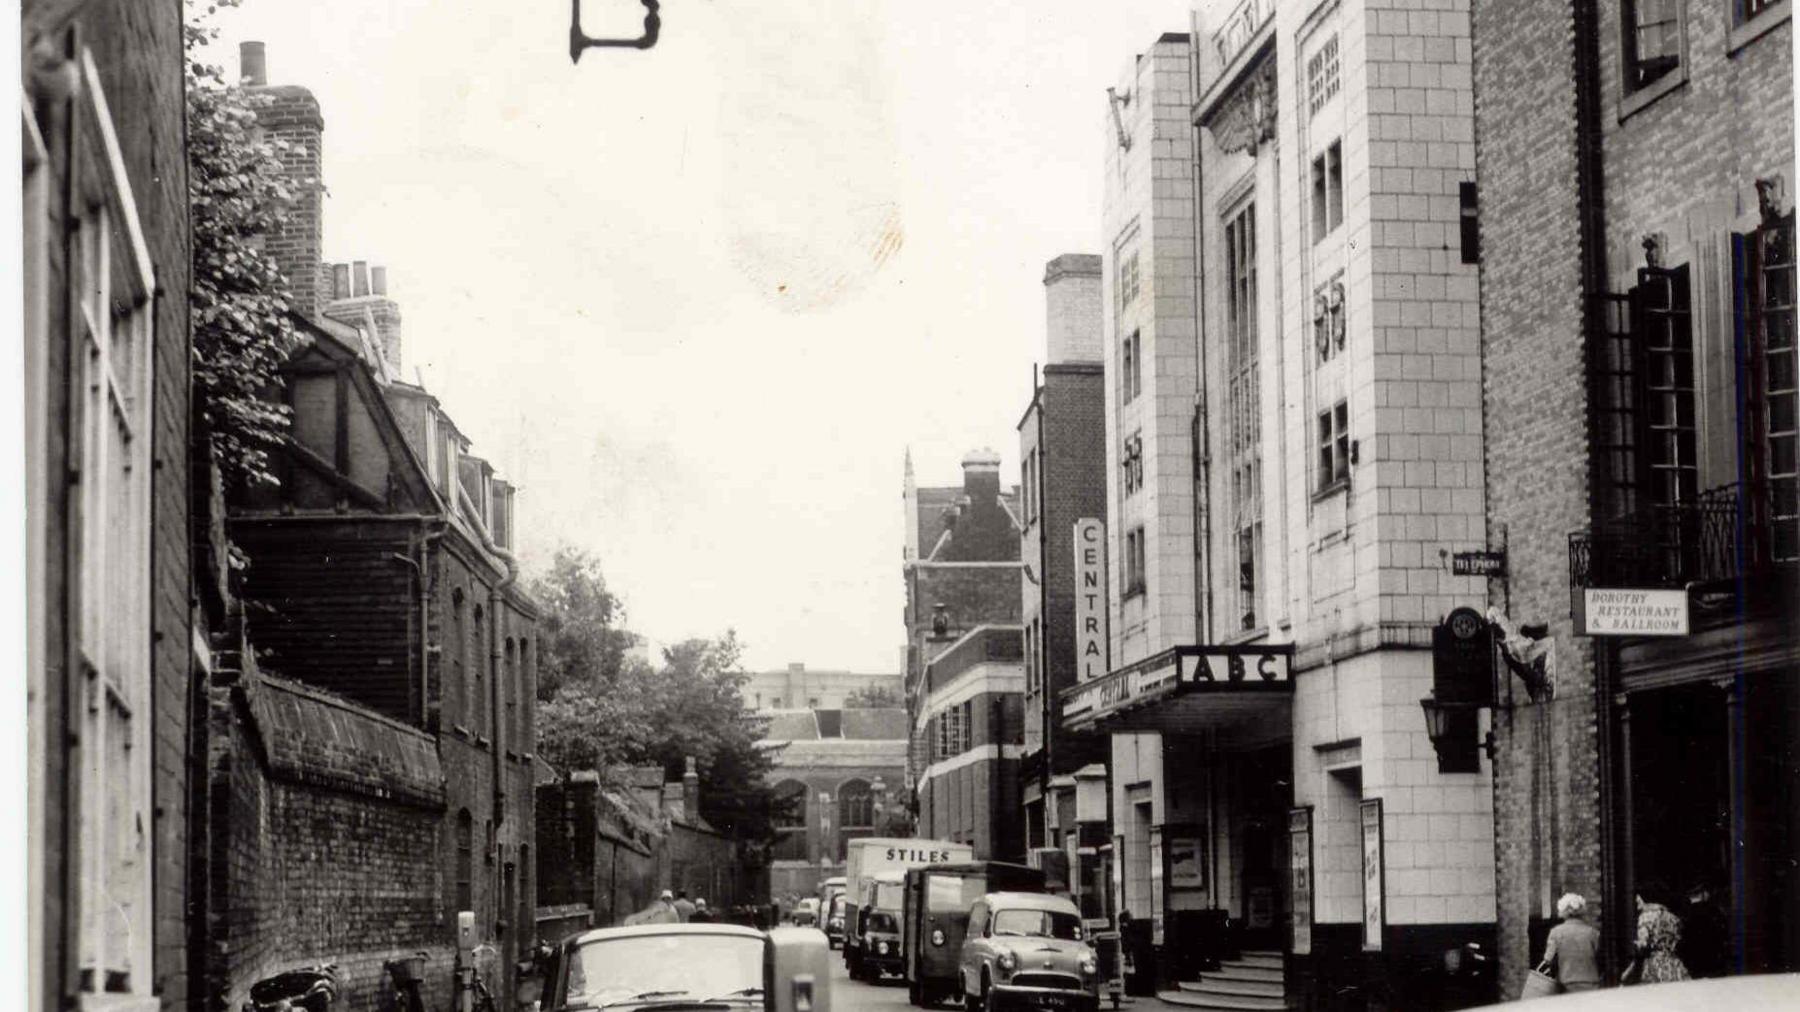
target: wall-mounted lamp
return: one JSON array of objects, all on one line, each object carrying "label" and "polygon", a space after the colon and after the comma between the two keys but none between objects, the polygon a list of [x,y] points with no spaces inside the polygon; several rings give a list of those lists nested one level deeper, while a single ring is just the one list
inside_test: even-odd
[{"label": "wall-mounted lamp", "polygon": [[581,14],[582,0],[572,0],[572,11],[570,33],[570,52],[572,63],[578,63],[581,55],[587,48],[624,48],[647,49],[655,45],[660,32],[659,0],[639,0],[645,10],[642,36],[630,39],[613,39],[588,37],[582,29]]},{"label": "wall-mounted lamp", "polygon": [[1479,773],[1478,749],[1484,750],[1491,761],[1495,755],[1492,735],[1481,741],[1479,733],[1479,712],[1483,704],[1476,702],[1461,702],[1442,700],[1433,695],[1420,700],[1429,737],[1437,754],[1440,773]]}]

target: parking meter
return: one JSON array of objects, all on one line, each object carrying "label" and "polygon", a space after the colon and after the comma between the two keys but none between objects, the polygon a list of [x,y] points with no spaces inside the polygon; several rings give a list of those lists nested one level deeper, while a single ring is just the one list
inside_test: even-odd
[{"label": "parking meter", "polygon": [[769,1012],[830,1012],[831,956],[826,934],[813,928],[779,927],[769,930],[765,964],[764,1007]]}]

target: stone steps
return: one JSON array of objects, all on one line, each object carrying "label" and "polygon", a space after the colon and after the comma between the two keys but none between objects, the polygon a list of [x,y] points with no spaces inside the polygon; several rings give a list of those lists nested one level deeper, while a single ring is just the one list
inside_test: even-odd
[{"label": "stone steps", "polygon": [[1240,954],[1240,958],[1222,961],[1219,970],[1202,973],[1199,981],[1179,982],[1175,989],[1161,992],[1157,997],[1165,1003],[1182,1007],[1215,1010],[1219,1012],[1276,1012],[1287,1008],[1282,955],[1278,952],[1251,949]]}]

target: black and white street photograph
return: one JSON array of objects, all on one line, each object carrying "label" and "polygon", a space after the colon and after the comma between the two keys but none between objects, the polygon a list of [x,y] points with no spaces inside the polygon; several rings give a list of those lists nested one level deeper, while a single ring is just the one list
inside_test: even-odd
[{"label": "black and white street photograph", "polygon": [[1543,1001],[1550,1012],[1800,1009],[1800,428],[1793,0],[19,0],[17,244],[5,270],[4,514],[5,755],[0,1007],[39,1012],[1447,1012]]}]

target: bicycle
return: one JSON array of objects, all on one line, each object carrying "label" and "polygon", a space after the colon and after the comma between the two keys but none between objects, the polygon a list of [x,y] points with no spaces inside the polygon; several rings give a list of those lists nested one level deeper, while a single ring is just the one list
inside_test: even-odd
[{"label": "bicycle", "polygon": [[[485,952],[498,956],[499,952],[498,948],[485,942],[472,948],[466,982],[459,982],[459,992],[473,992],[473,997],[469,1005],[474,1012],[499,1012],[494,996],[488,990],[477,965],[479,957]],[[459,1000],[458,1008],[462,1007]]]},{"label": "bicycle", "polygon": [[424,967],[429,958],[427,952],[421,951],[415,955],[384,961],[384,969],[393,984],[393,1008],[398,1012],[427,1012],[420,990],[424,977]]}]

